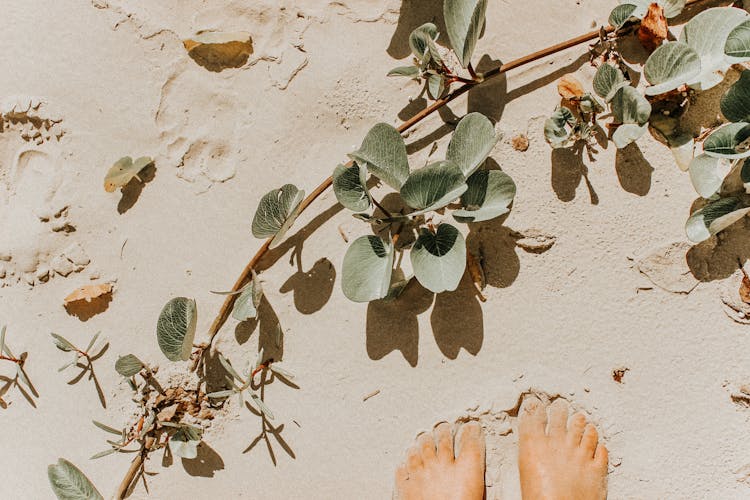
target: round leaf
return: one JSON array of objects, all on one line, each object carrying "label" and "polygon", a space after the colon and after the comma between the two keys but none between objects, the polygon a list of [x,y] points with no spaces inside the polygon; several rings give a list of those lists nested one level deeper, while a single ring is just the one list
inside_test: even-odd
[{"label": "round leaf", "polygon": [[461,202],[464,208],[453,212],[453,217],[459,222],[465,223],[486,221],[507,213],[516,193],[516,186],[511,177],[500,170],[478,170],[467,181],[468,188],[461,198]]},{"label": "round leaf", "polygon": [[705,153],[710,156],[733,159],[744,158],[750,156],[750,124],[743,122],[737,123],[729,123],[716,130],[707,137],[702,145]]},{"label": "round leaf", "polygon": [[140,372],[144,365],[134,354],[129,354],[118,358],[115,364],[116,372],[125,377],[131,377]]},{"label": "round leaf", "polygon": [[633,86],[625,86],[617,90],[610,104],[615,118],[619,123],[644,125],[648,122],[651,112],[651,105]]},{"label": "round leaf", "polygon": [[701,69],[700,73],[689,81],[690,86],[700,90],[707,90],[722,81],[724,77],[722,73],[732,64],[737,61],[725,56],[725,46],[732,31],[750,16],[744,10],[731,7],[715,7],[700,12],[687,23],[680,34],[679,41],[686,44],[700,56]]},{"label": "round leaf", "polygon": [[440,293],[444,291],[452,291],[456,289],[464,273],[466,265],[466,248],[463,236],[455,227],[449,224],[441,224],[435,233],[423,228],[411,252],[411,260],[416,279],[427,289],[435,293]]},{"label": "round leaf", "polygon": [[694,242],[698,243],[704,241],[738,221],[750,212],[750,208],[742,206],[739,199],[735,197],[727,197],[710,203],[690,216],[686,224],[686,232],[689,239]]},{"label": "round leaf", "polygon": [[731,62],[741,62],[750,59],[750,20],[748,21],[744,21],[733,29],[728,36],[724,49],[725,55],[729,57]]},{"label": "round leaf", "polygon": [[463,174],[460,168],[453,161],[440,161],[417,170],[411,174],[401,189],[401,195],[406,204],[413,208],[419,210],[415,214],[436,210],[445,206],[460,196],[467,188]]},{"label": "round leaf", "polygon": [[729,172],[731,168],[731,163],[726,159],[713,157],[703,154],[694,158],[690,163],[689,170],[691,181],[694,187],[700,196],[704,198],[710,198],[719,191],[726,176]]},{"label": "round leaf", "polygon": [[746,122],[750,121],[750,71],[744,70],[740,75],[740,77],[729,89],[722,98],[720,105],[722,114],[729,120],[733,122]]},{"label": "round leaf", "polygon": [[257,275],[253,270],[252,274],[253,278],[250,284],[248,284],[236,300],[233,307],[232,313],[232,317],[239,321],[243,321],[257,317],[257,309],[260,304],[263,294],[263,289]]},{"label": "round leaf", "polygon": [[174,456],[187,459],[195,459],[197,456],[197,449],[201,439],[201,431],[191,426],[183,426],[174,434],[169,438],[169,446],[170,450]]},{"label": "round leaf", "polygon": [[141,171],[154,161],[149,157],[141,157],[133,161],[131,157],[126,156],[114,163],[105,176],[104,185],[105,191],[110,192],[114,192],[118,187],[122,187],[129,183]]},{"label": "round leaf", "polygon": [[102,496],[87,477],[74,465],[63,458],[59,458],[57,463],[48,466],[48,478],[54,492],[58,499],[63,500],[103,500]]},{"label": "round leaf", "polygon": [[629,84],[625,78],[621,70],[608,63],[603,63],[598,68],[593,80],[593,87],[596,94],[603,98],[608,102],[612,99],[617,91],[622,87]]},{"label": "round leaf", "polygon": [[298,216],[298,209],[304,197],[305,193],[292,184],[287,184],[278,189],[272,190],[262,197],[252,223],[252,234],[258,238],[265,238],[274,237],[271,244],[272,248],[281,241]]},{"label": "round leaf", "polygon": [[430,73],[427,79],[427,87],[430,97],[435,100],[439,99],[445,91],[445,78],[442,74]]},{"label": "round leaf", "polygon": [[701,60],[697,52],[683,42],[665,42],[650,55],[644,66],[644,75],[650,86],[645,89],[646,95],[656,95],[668,92],[696,78],[701,72]]},{"label": "round leaf", "polygon": [[561,148],[569,145],[572,130],[568,128],[573,126],[576,120],[571,111],[566,107],[560,107],[545,121],[544,130],[545,138],[553,148]]},{"label": "round leaf", "polygon": [[160,314],[157,324],[157,338],[160,349],[170,361],[183,361],[189,359],[196,329],[197,315],[197,309],[195,300],[183,297],[176,297],[167,302]]},{"label": "round leaf", "polygon": [[403,184],[409,176],[409,167],[405,143],[399,132],[393,126],[383,123],[379,123],[374,126],[365,137],[359,150],[348,155],[359,164],[366,164],[369,171],[395,189],[400,189]]},{"label": "round leaf", "polygon": [[388,294],[391,279],[394,256],[394,249],[390,241],[386,242],[377,236],[370,235],[358,238],[350,246],[345,255],[342,267],[342,289],[345,296],[355,302],[367,302],[383,298]]},{"label": "round leaf", "polygon": [[464,69],[470,63],[473,52],[485,21],[485,16],[487,4],[487,0],[444,0],[443,11],[448,36],[455,53]]},{"label": "round leaf", "polygon": [[438,36],[437,26],[432,23],[426,23],[413,30],[409,37],[409,44],[414,56],[422,62],[432,59],[439,63],[441,59],[434,42]]},{"label": "round leaf", "polygon": [[461,170],[467,179],[485,160],[491,152],[497,141],[493,124],[488,118],[480,113],[474,112],[466,115],[458,123],[447,149],[446,159],[454,162]]},{"label": "round leaf", "polygon": [[[616,6],[611,12],[608,21],[610,25],[617,29],[621,28],[629,20],[635,18],[637,6],[631,3],[627,3]],[[645,14],[641,14],[641,17]]]},{"label": "round leaf", "polygon": [[334,193],[338,201],[345,207],[350,210],[358,212],[368,210],[371,204],[371,198],[367,186],[367,168],[363,165],[361,166],[355,162],[350,168],[342,165],[337,166],[333,174],[333,187]]},{"label": "round leaf", "polygon": [[624,148],[628,145],[637,140],[647,131],[649,125],[639,125],[637,124],[627,123],[619,126],[612,135],[612,139],[618,149]]}]

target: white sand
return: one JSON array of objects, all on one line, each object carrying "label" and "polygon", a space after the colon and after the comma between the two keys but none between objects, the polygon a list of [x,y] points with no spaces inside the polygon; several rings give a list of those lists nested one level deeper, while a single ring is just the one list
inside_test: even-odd
[{"label": "white sand", "polygon": [[[616,153],[612,144],[586,164],[590,189],[566,154],[552,155],[542,136],[542,124],[557,102],[554,80],[579,68],[584,81],[591,77],[583,46],[513,72],[449,106],[456,117],[475,109],[491,116],[504,136],[492,156],[519,185],[515,206],[507,220],[471,237],[484,250],[489,284],[486,303],[480,305],[467,286],[436,299],[413,289],[400,306],[356,305],[343,298],[338,277],[345,248],[337,227],[351,235],[365,230],[326,194],[296,224],[299,229],[325,210],[325,219],[304,241],[300,270],[277,251],[278,263],[263,274],[269,301],[284,330],[284,363],[297,374],[300,391],[275,383],[265,393],[289,452],[270,436],[276,466],[264,442],[243,453],[260,431],[260,420],[233,404],[207,433],[203,464],[161,466],[160,454],[149,461],[151,498],[389,498],[393,469],[414,434],[439,420],[480,415],[490,433],[490,497],[514,498],[513,448],[512,418],[503,415],[529,387],[564,396],[591,414],[612,453],[611,498],[750,498],[743,469],[750,461],[749,411],[729,395],[749,378],[747,326],[733,322],[722,310],[722,280],[733,274],[736,254],[748,257],[747,247],[696,251],[690,261],[701,282],[693,290],[683,258],[669,259],[665,278],[654,258],[644,267],[690,294],[669,292],[640,273],[639,261],[660,247],[684,240],[683,225],[695,195],[688,176],[677,169],[667,149],[649,137],[640,142],[642,152]],[[80,466],[107,497],[114,492],[132,456],[116,455],[91,462],[87,457],[105,448],[105,435],[90,424],[92,418],[116,425],[128,423],[129,391],[112,368],[117,355],[133,352],[149,362],[167,367],[154,339],[155,320],[164,302],[179,294],[197,298],[200,335],[206,331],[223,298],[208,291],[228,288],[262,242],[250,236],[250,221],[261,194],[290,181],[310,191],[355,147],[374,122],[393,122],[417,87],[383,75],[407,55],[408,31],[440,14],[427,0],[398,1],[266,1],[30,0],[3,3],[1,87],[4,123],[0,138],[0,276],[0,319],[9,325],[7,342],[17,351],[29,351],[27,369],[40,395],[33,409],[14,388],[2,398],[11,403],[3,413],[0,498],[50,498],[45,467],[62,455]],[[599,0],[489,2],[487,31],[476,52],[508,60],[582,33],[603,22],[614,2]],[[188,58],[180,40],[202,29],[250,32],[256,51],[243,68],[211,73]],[[67,359],[49,340],[51,330],[83,345],[99,329],[112,343],[97,367],[108,405],[103,410],[90,381],[67,385],[73,374],[55,372]],[[104,192],[101,182],[108,166],[123,155],[155,157],[156,171],[136,200]],[[114,298],[106,311],[83,323],[63,310],[62,297],[92,278],[117,281]],[[230,320],[221,333],[219,348],[237,362],[254,358],[260,336],[274,333],[270,309],[253,333]],[[444,148],[447,129],[436,114],[409,134],[414,166],[424,161],[434,139]],[[515,245],[513,234],[533,231],[557,238],[549,251],[532,254]],[[529,133],[529,151],[513,151],[509,139],[519,132]],[[14,103],[34,120],[7,125]],[[745,221],[733,230],[738,241],[749,236]],[[621,385],[612,379],[612,369],[627,367]],[[147,497],[141,484],[132,498]]]}]

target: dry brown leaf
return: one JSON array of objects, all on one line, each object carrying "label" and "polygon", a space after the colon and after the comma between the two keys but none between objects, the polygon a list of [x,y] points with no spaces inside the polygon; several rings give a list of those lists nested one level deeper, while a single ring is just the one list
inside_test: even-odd
[{"label": "dry brown leaf", "polygon": [[571,74],[566,74],[558,82],[558,87],[557,85],[558,92],[563,99],[570,100],[583,96],[585,92],[583,87],[579,80]]},{"label": "dry brown leaf", "polygon": [[668,35],[668,24],[665,16],[663,7],[656,3],[652,3],[649,7],[646,15],[642,21],[638,33],[639,40],[644,48],[650,52],[652,52],[666,40]]},{"label": "dry brown leaf", "polygon": [[469,251],[467,254],[467,266],[468,270],[478,294],[480,301],[485,302],[486,300],[482,292],[486,285],[484,271],[479,260]]},{"label": "dry brown leaf", "polygon": [[750,305],[750,278],[746,272],[742,268],[743,276],[739,290],[739,294],[742,301]]},{"label": "dry brown leaf", "polygon": [[253,45],[251,35],[245,32],[233,32],[229,33],[215,32],[202,32],[182,42],[189,56],[199,64],[209,70],[217,72],[227,68],[237,68],[243,66],[253,52]]},{"label": "dry brown leaf", "polygon": [[77,289],[64,298],[64,305],[67,306],[72,303],[82,301],[90,302],[95,299],[111,293],[113,289],[112,283],[103,283],[101,284],[87,285]]},{"label": "dry brown leaf", "polygon": [[179,404],[175,403],[175,404],[161,410],[157,415],[157,420],[161,422],[170,422],[175,415],[178,409]]}]

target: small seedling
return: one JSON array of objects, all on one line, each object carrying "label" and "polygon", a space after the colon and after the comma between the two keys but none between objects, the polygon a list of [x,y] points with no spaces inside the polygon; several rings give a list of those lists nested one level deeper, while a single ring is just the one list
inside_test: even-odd
[{"label": "small seedling", "polygon": [[[94,335],[85,349],[78,348],[74,344],[63,337],[55,333],[51,333],[54,343],[59,350],[66,352],[71,353],[71,360],[59,368],[57,372],[61,372],[73,366],[81,370],[68,384],[74,384],[81,380],[88,372],[89,380],[93,381],[99,397],[102,406],[106,407],[106,402],[105,397],[95,373],[94,366],[94,362],[103,356],[110,344],[106,341],[100,342],[97,347],[97,341],[100,335],[100,331]],[[97,350],[97,354],[92,354]]]},{"label": "small seedling", "polygon": [[31,395],[38,397],[38,393],[31,383],[25,371],[24,366],[28,356],[27,352],[23,352],[18,356],[14,355],[10,348],[5,341],[7,328],[5,325],[0,330],[0,361],[5,361],[15,364],[15,373],[13,377],[0,376],[0,378],[5,384],[0,390],[0,407],[7,408],[7,404],[2,397],[11,387],[16,387],[31,404],[34,405]]}]

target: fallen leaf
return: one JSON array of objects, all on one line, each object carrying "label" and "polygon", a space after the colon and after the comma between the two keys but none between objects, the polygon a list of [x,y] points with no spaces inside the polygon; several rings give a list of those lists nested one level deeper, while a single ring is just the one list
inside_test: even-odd
[{"label": "fallen leaf", "polygon": [[743,276],[739,290],[739,294],[742,301],[750,305],[750,278],[746,272],[742,269]]},{"label": "fallen leaf", "polygon": [[157,415],[157,420],[161,422],[170,422],[175,415],[178,409],[179,405],[180,404],[176,403],[172,405],[161,410]]},{"label": "fallen leaf", "polygon": [[219,72],[227,68],[237,68],[243,66],[253,52],[252,38],[248,32],[200,32],[190,39],[183,40],[183,44],[189,55],[195,62],[211,71]]},{"label": "fallen leaf", "polygon": [[652,3],[649,7],[646,15],[641,22],[638,32],[638,38],[644,48],[650,52],[652,52],[666,40],[668,35],[668,26],[663,7],[656,3]]},{"label": "fallen leaf", "polygon": [[113,285],[110,283],[101,283],[103,284],[86,285],[77,289],[64,298],[64,304],[66,307],[72,303],[82,301],[90,302],[95,299],[111,293],[113,289]]},{"label": "fallen leaf", "polygon": [[565,74],[558,82],[558,87],[557,85],[558,92],[563,99],[570,100],[583,96],[585,92],[583,87],[579,80],[571,74]]},{"label": "fallen leaf", "polygon": [[126,156],[114,163],[105,176],[104,187],[106,192],[113,192],[118,188],[123,187],[129,183],[133,178],[137,176],[140,171],[153,162],[152,158],[148,157],[141,157],[133,161],[132,157]]}]

